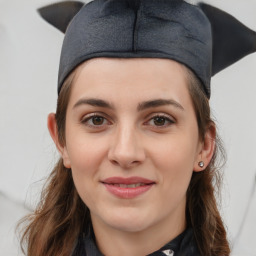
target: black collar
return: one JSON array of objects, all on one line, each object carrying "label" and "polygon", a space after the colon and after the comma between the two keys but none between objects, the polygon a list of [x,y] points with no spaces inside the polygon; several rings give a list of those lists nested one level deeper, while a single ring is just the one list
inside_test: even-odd
[{"label": "black collar", "polygon": [[[192,228],[188,228],[174,239],[158,250],[148,255],[149,256],[167,256],[165,255],[172,256],[200,256],[194,237]],[[96,245],[94,237],[94,236],[91,231],[90,234],[86,235],[84,234],[79,238],[75,249],[72,255],[73,256],[103,256],[103,255],[99,250]]]}]

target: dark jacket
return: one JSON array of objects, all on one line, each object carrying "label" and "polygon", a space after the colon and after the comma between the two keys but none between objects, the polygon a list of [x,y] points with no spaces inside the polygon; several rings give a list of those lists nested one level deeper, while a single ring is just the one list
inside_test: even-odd
[{"label": "dark jacket", "polygon": [[[167,256],[165,255],[172,256],[200,256],[198,249],[195,242],[193,234],[193,230],[190,228],[186,230],[181,234],[157,251],[150,254],[147,256]],[[73,256],[103,256],[103,255],[99,250],[96,245],[94,239],[94,237],[90,235],[85,236],[85,234],[78,239],[77,245],[72,255]]]}]

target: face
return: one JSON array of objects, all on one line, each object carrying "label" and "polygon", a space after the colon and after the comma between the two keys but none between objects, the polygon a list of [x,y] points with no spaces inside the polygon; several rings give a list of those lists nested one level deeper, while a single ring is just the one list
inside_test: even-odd
[{"label": "face", "polygon": [[66,118],[66,144],[61,150],[65,166],[72,169],[72,173],[75,185],[80,196],[90,210],[94,226],[105,226],[123,231],[135,232],[162,227],[169,227],[174,225],[185,226],[185,218],[186,192],[193,172],[201,159],[202,149],[202,144],[199,139],[196,117],[188,90],[185,68],[177,62],[161,59],[121,59],[97,58],[86,62],[78,68],[72,87]]}]

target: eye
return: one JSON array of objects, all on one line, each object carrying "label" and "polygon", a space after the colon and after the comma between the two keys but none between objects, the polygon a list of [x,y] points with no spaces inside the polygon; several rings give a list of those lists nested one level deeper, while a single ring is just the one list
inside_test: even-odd
[{"label": "eye", "polygon": [[174,123],[175,123],[174,120],[171,119],[171,117],[164,115],[155,115],[157,116],[153,116],[147,123],[149,125],[159,127],[159,128],[166,127]]},{"label": "eye", "polygon": [[81,122],[86,125],[90,127],[97,128],[103,127],[103,126],[111,124],[106,118],[102,116],[95,113],[89,116],[85,116]]},{"label": "eye", "polygon": [[103,117],[99,116],[93,116],[95,117],[91,117],[91,120],[92,124],[98,126],[96,125],[100,125],[104,124],[105,119]]}]

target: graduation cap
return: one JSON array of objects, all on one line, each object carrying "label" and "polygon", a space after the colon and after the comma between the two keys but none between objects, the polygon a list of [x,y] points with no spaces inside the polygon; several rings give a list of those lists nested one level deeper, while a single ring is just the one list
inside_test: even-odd
[{"label": "graduation cap", "polygon": [[41,16],[48,22],[53,25],[65,34],[60,61],[58,87],[58,93],[64,81],[71,71],[84,61],[96,57],[145,58],[169,58],[184,64],[192,70],[202,82],[206,95],[210,98],[210,81],[212,76],[234,63],[245,56],[256,51],[256,33],[248,28],[232,16],[225,12],[208,4],[202,3],[195,5],[190,4],[182,0],[95,0],[87,4],[75,1],[67,1],[49,5],[38,10]]}]

